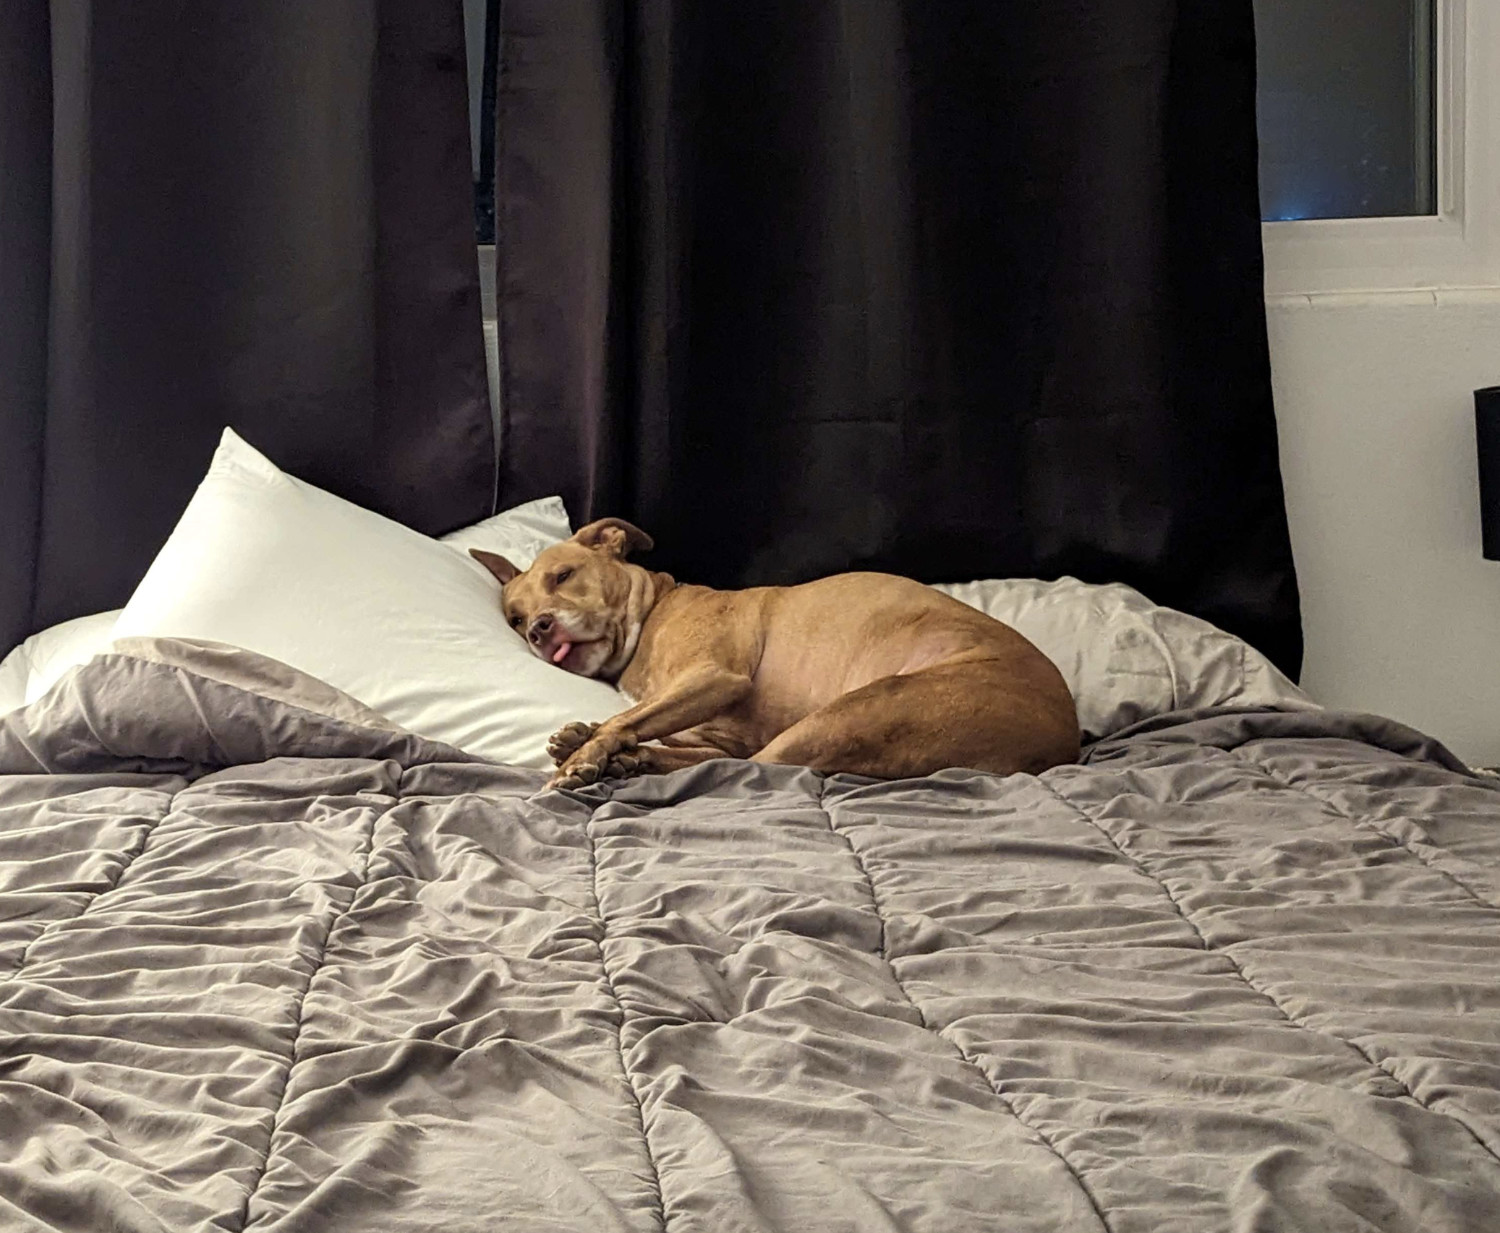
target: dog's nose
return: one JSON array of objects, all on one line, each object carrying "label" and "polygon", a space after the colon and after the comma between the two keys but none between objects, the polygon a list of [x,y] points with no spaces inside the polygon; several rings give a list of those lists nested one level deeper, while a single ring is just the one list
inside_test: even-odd
[{"label": "dog's nose", "polygon": [[539,645],[544,637],[548,634],[553,626],[553,619],[550,615],[544,614],[538,616],[532,623],[529,629],[528,638],[533,645]]}]

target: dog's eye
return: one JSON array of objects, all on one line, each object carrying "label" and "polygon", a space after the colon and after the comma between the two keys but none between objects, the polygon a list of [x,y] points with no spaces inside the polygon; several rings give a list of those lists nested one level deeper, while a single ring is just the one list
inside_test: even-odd
[{"label": "dog's eye", "polygon": [[554,586],[560,585],[569,579],[575,571],[571,568],[564,568],[555,575],[554,580]]},{"label": "dog's eye", "polygon": [[519,629],[522,623],[522,617],[518,614],[511,616],[509,623],[513,629]]}]

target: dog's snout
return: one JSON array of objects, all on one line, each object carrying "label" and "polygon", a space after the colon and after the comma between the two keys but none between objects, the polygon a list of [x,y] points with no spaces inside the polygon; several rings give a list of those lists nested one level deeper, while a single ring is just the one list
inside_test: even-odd
[{"label": "dog's snout", "polygon": [[533,620],[528,632],[528,640],[535,645],[539,645],[542,640],[552,629],[554,622],[551,614],[541,614]]}]

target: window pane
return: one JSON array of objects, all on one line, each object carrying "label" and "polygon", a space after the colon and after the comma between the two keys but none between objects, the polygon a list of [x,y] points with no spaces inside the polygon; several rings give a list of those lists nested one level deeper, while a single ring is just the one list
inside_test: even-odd
[{"label": "window pane", "polygon": [[1432,0],[1255,0],[1258,48],[1261,205],[1264,220],[1433,214],[1436,210],[1435,45]]}]

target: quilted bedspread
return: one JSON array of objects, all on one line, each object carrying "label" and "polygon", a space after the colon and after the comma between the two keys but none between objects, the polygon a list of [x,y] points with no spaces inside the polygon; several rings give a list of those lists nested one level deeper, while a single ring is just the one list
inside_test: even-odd
[{"label": "quilted bedspread", "polygon": [[36,705],[0,721],[0,1230],[285,1231],[1016,1231],[1405,1230],[1500,1231],[1500,792],[1409,730],[1370,717],[1264,712],[1179,715],[1139,726],[1040,778],[952,772],[917,781],[878,783],[724,760],[670,776],[546,793],[541,774],[488,764],[409,734],[323,715],[188,670],[116,654],[94,660]]}]

